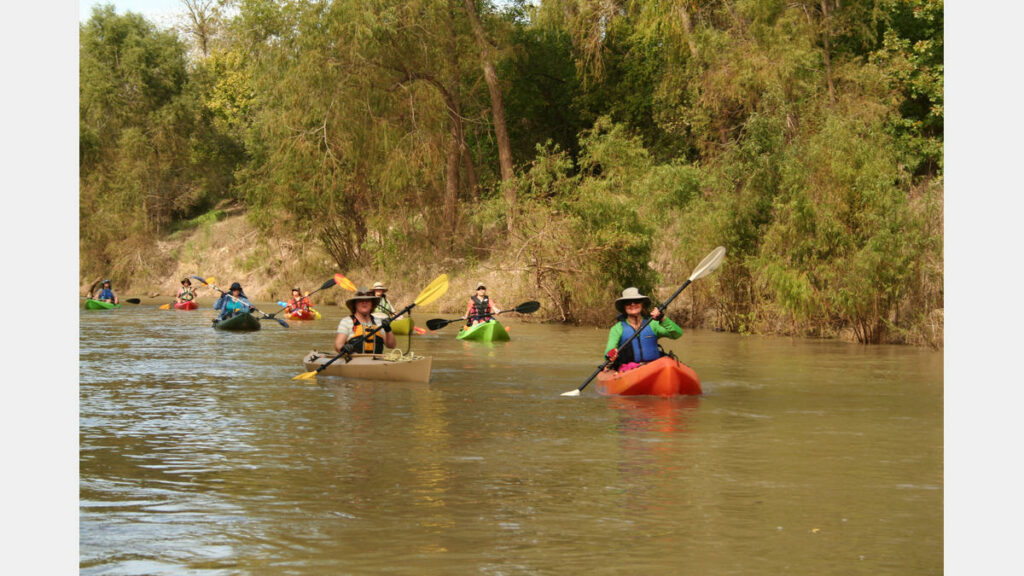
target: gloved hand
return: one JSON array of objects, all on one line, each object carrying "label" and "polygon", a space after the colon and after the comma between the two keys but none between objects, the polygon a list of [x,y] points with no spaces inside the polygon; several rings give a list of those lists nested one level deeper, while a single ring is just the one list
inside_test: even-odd
[{"label": "gloved hand", "polygon": [[609,361],[614,362],[617,357],[618,351],[617,349],[611,349],[606,355],[606,357]]},{"label": "gloved hand", "polygon": [[381,324],[382,328],[385,333],[391,332],[391,320],[388,318],[385,318],[381,319]]}]

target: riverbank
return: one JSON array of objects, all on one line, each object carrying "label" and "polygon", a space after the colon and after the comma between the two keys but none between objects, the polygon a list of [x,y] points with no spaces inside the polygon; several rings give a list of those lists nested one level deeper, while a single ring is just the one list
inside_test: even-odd
[{"label": "riverbank", "polygon": [[[403,276],[390,277],[380,270],[369,267],[341,270],[319,243],[303,243],[287,238],[265,238],[247,221],[244,208],[236,205],[223,205],[193,226],[175,232],[152,245],[138,250],[134,257],[144,264],[136,268],[143,271],[124,279],[111,274],[116,292],[120,297],[174,298],[182,279],[190,276],[213,277],[218,288],[225,289],[233,282],[240,282],[251,299],[265,302],[289,299],[292,286],[312,292],[339,271],[360,287],[370,288],[378,280],[388,286],[390,300],[400,307],[411,303],[424,287],[443,272],[449,275],[449,291],[424,311],[441,314],[461,314],[478,281],[485,283],[491,296],[505,309],[529,300],[539,300],[543,307],[529,318],[534,321],[560,321],[559,312],[542,291],[537,289],[528,269],[508,265],[511,260],[496,252],[489,261],[437,260],[428,265],[421,263],[407,267]],[[682,292],[673,305],[678,321],[686,326],[708,329],[720,329],[718,311],[694,300],[697,288]],[[906,340],[907,344],[943,349],[944,311],[938,308],[928,315],[921,335]],[[315,304],[343,306],[349,293],[335,287],[314,296]],[[857,342],[853,329],[841,326],[826,336],[847,342]],[[80,277],[80,296],[87,296],[91,287],[104,277]],[[654,299],[665,298],[676,289],[677,284],[658,287]],[[210,297],[216,293],[204,288],[200,297]],[[608,320],[615,315],[609,310]]]}]

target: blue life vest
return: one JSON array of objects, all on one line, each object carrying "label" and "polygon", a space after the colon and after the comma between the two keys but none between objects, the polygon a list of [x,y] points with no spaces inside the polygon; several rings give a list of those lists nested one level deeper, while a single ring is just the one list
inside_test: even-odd
[{"label": "blue life vest", "polygon": [[[632,361],[640,363],[653,361],[657,359],[662,355],[657,343],[657,337],[654,333],[649,324],[643,328],[638,337],[631,342],[632,354]],[[634,329],[626,320],[621,321],[623,331],[618,346],[620,347],[635,333]]]},{"label": "blue life vest", "polygon": [[113,300],[114,295],[111,289],[107,288],[103,288],[97,297],[97,300]]}]

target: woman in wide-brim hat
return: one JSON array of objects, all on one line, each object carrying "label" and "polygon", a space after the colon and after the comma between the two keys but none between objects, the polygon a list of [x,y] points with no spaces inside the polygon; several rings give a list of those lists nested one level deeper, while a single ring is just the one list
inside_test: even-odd
[{"label": "woman in wide-brim hat", "polygon": [[[368,353],[377,354],[382,353],[385,347],[390,348],[396,348],[396,340],[390,326],[390,320],[386,318],[375,318],[372,313],[381,300],[372,291],[361,289],[350,298],[345,303],[351,314],[340,321],[338,327],[334,345],[336,351],[340,353],[350,340],[362,336],[363,340],[350,351],[357,353]],[[371,333],[377,326],[382,327],[371,335]]]},{"label": "woman in wide-brim hat", "polygon": [[213,309],[221,311],[220,318],[222,320],[238,314],[254,310],[247,298],[239,282],[233,282],[230,287],[228,292],[222,294],[214,304]]},{"label": "woman in wide-brim hat", "polygon": [[[373,293],[379,300],[374,308],[373,315],[379,318],[389,317],[395,313],[395,308],[387,298],[386,293],[388,290],[384,283],[378,281],[373,284]],[[400,318],[394,318],[391,320],[396,320]]]},{"label": "woman in wide-brim hat", "polygon": [[[624,289],[620,298],[615,300],[615,307],[620,313],[615,324],[611,327],[606,345],[606,358],[612,361],[612,368],[630,367],[655,360],[663,355],[657,343],[657,338],[666,337],[677,340],[682,334],[681,328],[656,307],[648,313],[646,312],[651,303],[650,297],[642,294],[635,286]],[[648,314],[652,319],[619,355],[617,351],[643,324]]]}]

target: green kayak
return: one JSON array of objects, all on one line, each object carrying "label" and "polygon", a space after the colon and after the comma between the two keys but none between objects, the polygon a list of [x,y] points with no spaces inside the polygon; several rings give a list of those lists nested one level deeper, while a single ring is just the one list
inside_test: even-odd
[{"label": "green kayak", "polygon": [[507,330],[501,323],[496,320],[492,320],[471,326],[469,329],[464,328],[459,331],[456,339],[487,342],[498,341],[509,341],[510,337]]},{"label": "green kayak", "polygon": [[89,298],[86,299],[84,307],[89,310],[99,310],[119,308],[121,307],[121,305],[103,301],[96,300]]},{"label": "green kayak", "polygon": [[243,312],[230,317],[224,320],[213,319],[213,327],[216,329],[238,331],[253,331],[260,330],[261,326],[258,318],[247,312]]}]

